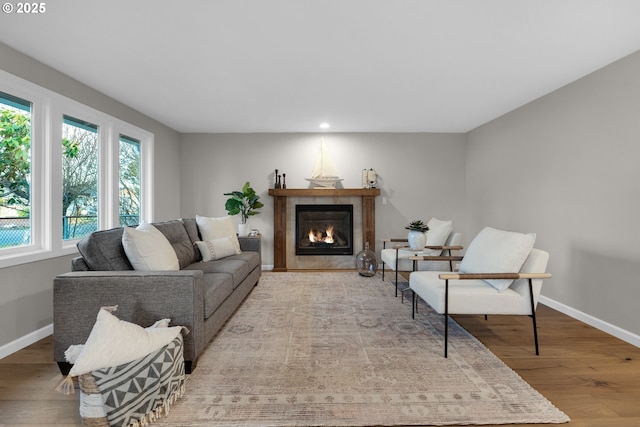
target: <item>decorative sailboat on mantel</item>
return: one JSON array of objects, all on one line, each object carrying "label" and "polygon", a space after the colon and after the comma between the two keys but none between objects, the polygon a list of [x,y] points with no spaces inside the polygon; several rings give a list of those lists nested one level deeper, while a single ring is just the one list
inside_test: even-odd
[{"label": "decorative sailboat on mantel", "polygon": [[325,146],[323,137],[321,140],[320,152],[316,160],[315,166],[313,170],[311,178],[305,178],[317,187],[326,188],[335,188],[336,184],[342,180],[338,175],[334,165]]}]

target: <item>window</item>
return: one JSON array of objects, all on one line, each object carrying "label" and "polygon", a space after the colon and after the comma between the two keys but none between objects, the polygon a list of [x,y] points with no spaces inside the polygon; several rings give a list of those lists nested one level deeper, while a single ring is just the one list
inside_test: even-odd
[{"label": "window", "polygon": [[119,222],[121,226],[137,225],[140,221],[141,197],[141,160],[140,141],[124,135],[120,135],[119,142]]},{"label": "window", "polygon": [[99,201],[98,188],[99,167],[98,156],[99,149],[98,126],[66,115],[63,117],[62,132],[62,172],[63,179],[62,202],[63,239],[67,240],[80,238],[98,229],[98,205]]},{"label": "window", "polygon": [[96,230],[137,224],[143,220],[153,221],[152,201],[153,187],[152,178],[153,134],[130,124],[0,70],[0,268],[75,253],[77,240]]},{"label": "window", "polygon": [[25,100],[0,91],[0,248],[23,246],[31,243],[31,218],[30,214],[31,204],[31,102]]}]

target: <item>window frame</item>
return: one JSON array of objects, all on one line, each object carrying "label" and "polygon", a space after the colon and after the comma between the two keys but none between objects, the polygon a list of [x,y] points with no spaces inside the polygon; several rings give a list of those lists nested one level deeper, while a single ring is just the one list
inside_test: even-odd
[{"label": "window frame", "polygon": [[[140,199],[140,205],[139,218],[141,221],[145,217],[144,213],[151,211],[151,206],[146,201],[148,200],[143,196],[144,188],[144,183],[151,183],[154,181],[150,177],[146,179],[144,174],[149,168],[145,166],[144,160],[145,156],[143,150],[144,146],[141,139],[130,135],[124,132],[118,132],[117,137],[117,147],[114,148],[117,150],[116,160],[120,166],[120,162],[119,154],[121,148],[122,138],[133,140],[138,144],[140,153]],[[118,208],[115,213],[116,217],[114,219],[115,223],[121,226],[120,217],[120,208],[119,203],[114,207]],[[117,191],[116,196],[119,202],[120,198],[120,171],[118,171],[116,186]],[[136,130],[132,129],[130,130],[134,131]]]},{"label": "window frame", "polygon": [[[108,151],[108,134],[104,128],[108,125],[99,114],[91,114],[95,112],[78,106],[74,101],[70,103],[61,103],[53,114],[52,121],[53,127],[57,133],[51,145],[56,149],[55,158],[56,165],[55,170],[60,173],[55,189],[63,189],[62,138],[62,129],[65,117],[71,117],[75,119],[85,121],[97,126],[98,142],[98,230],[102,229],[108,225],[103,220],[105,210],[103,204],[105,203],[104,196],[106,188],[103,182],[105,175],[109,173],[103,162],[106,156],[106,151]],[[62,248],[75,248],[76,244],[81,238],[64,240],[61,220],[51,225],[56,229],[53,234],[55,240],[60,237]],[[54,211],[60,212],[60,219],[62,219],[62,191],[60,190],[56,202],[56,208]]]},{"label": "window frame", "polygon": [[149,222],[153,222],[153,158],[154,134],[136,126],[4,71],[0,69],[0,91],[23,99],[32,103],[31,120],[31,241],[29,245],[0,249],[0,268],[78,253],[76,245],[80,239],[64,240],[62,233],[62,125],[65,114],[98,125],[99,148],[98,229],[101,230],[119,226],[118,194],[119,186],[119,138],[121,134],[140,140],[141,160],[141,207],[140,218]]},{"label": "window frame", "polygon": [[112,132],[113,143],[111,145],[113,150],[112,157],[115,167],[116,172],[113,176],[112,189],[112,197],[115,202],[110,205],[112,209],[110,213],[110,223],[114,227],[120,226],[119,197],[119,152],[120,134],[140,141],[140,179],[141,183],[140,188],[140,221],[144,220],[148,222],[152,222],[154,217],[153,202],[154,187],[153,182],[153,172],[154,144],[147,141],[153,141],[153,134],[149,132],[125,122],[120,122],[120,126]]}]

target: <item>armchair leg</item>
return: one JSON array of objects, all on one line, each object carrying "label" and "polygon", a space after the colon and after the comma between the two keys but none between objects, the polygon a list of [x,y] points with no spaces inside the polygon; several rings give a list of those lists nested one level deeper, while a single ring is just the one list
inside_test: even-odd
[{"label": "armchair leg", "polygon": [[537,330],[537,326],[535,309],[533,292],[532,279],[528,279],[530,294],[530,299],[532,311],[531,319],[532,318],[534,338],[536,355],[539,355],[539,348]]},{"label": "armchair leg", "polygon": [[[385,269],[385,263],[386,262],[382,261],[382,281],[384,281]],[[383,241],[383,250],[386,249],[386,243],[387,242]]]},{"label": "armchair leg", "polygon": [[416,295],[415,291],[412,290],[412,319],[415,319],[416,305]]},{"label": "armchair leg", "polygon": [[535,346],[535,351],[537,356],[539,356],[539,348],[537,332],[536,318],[535,313],[530,317],[532,317],[533,327],[534,336]]},{"label": "armchair leg", "polygon": [[395,295],[397,298],[398,294],[398,277],[397,262],[396,262],[395,279]]},{"label": "armchair leg", "polygon": [[444,323],[445,321],[444,327],[445,331],[444,342],[444,357],[448,359],[448,322],[449,318],[448,311],[448,305],[449,283],[448,279],[446,280],[445,281],[445,304]]}]

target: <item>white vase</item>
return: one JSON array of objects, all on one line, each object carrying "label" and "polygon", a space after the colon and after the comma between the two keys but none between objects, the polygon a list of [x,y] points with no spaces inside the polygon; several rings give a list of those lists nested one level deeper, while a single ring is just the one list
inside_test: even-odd
[{"label": "white vase", "polygon": [[415,230],[410,230],[408,234],[408,242],[411,249],[416,250],[420,250],[425,248],[426,242],[426,234],[427,233]]},{"label": "white vase", "polygon": [[245,224],[240,223],[239,225],[238,223],[238,235],[242,237],[248,236],[250,228],[249,224],[247,223],[243,223]]}]

